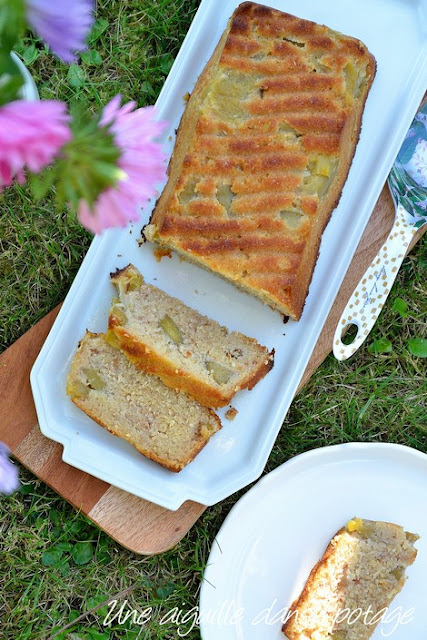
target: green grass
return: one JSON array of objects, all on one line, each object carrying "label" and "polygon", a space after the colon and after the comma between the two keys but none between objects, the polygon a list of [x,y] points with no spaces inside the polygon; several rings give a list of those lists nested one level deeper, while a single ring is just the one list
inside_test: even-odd
[{"label": "green grass", "polygon": [[[102,626],[106,605],[78,621],[57,638],[86,639],[178,638],[176,624],[160,624],[162,617],[175,606],[186,611],[197,605],[202,575],[214,537],[229,510],[244,490],[206,511],[182,542],[169,552],[153,557],[140,557],[122,548],[25,470],[21,469],[22,491],[0,501],[0,584],[1,638],[5,640],[35,640],[46,638],[103,602],[115,597],[141,611],[149,605],[154,609],[147,625],[113,623],[109,630]],[[293,403],[265,469],[270,471],[291,457],[310,448],[351,441],[379,441],[405,443],[427,453],[426,376],[425,361],[410,354],[408,340],[426,335],[427,295],[425,284],[427,253],[425,238],[405,261],[389,300],[367,343],[349,363],[339,363],[329,357]],[[69,102],[85,99],[90,107],[98,108],[118,92],[142,105],[154,102],[199,2],[195,0],[121,0],[98,1],[98,35],[90,47],[101,55],[71,70],[47,54],[41,44],[28,37],[20,50],[25,53],[43,98],[60,98]],[[0,347],[6,348],[65,296],[91,240],[89,235],[63,212],[57,212],[49,199],[35,206],[26,187],[15,187],[0,195]],[[379,338],[391,341],[392,352],[375,356],[369,349]],[[408,303],[408,316],[404,319],[392,308],[396,297]],[[185,637],[200,638],[197,627]]]}]

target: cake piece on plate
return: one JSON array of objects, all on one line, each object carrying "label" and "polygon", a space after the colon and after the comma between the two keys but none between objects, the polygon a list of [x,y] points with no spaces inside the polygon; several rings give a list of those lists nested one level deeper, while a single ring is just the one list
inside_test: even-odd
[{"label": "cake piece on plate", "polygon": [[115,435],[125,439],[144,455],[172,471],[178,472],[194,459],[213,434],[221,428],[220,421],[213,411],[201,405],[187,395],[166,387],[159,378],[143,372],[130,363],[121,351],[107,343],[104,335],[87,332],[80,343],[71,365],[67,381],[67,392],[74,404],[99,424]]},{"label": "cake piece on plate", "polygon": [[156,287],[146,283],[137,269],[131,264],[111,275],[112,282],[117,286],[118,298],[114,298],[109,317],[109,336],[113,332],[118,346],[137,367],[159,376],[167,386],[187,392],[207,407],[219,407],[228,404],[238,390],[246,388],[251,389],[273,366],[274,351],[270,352],[255,340],[235,331],[230,332],[217,322],[203,315]]},{"label": "cake piece on plate", "polygon": [[282,630],[288,640],[369,640],[381,618],[381,612],[388,607],[405,584],[405,569],[414,562],[417,554],[414,543],[419,537],[415,534],[407,532],[400,526],[391,523],[354,518],[334,536],[320,561],[313,569],[299,598],[291,605],[289,617]]}]

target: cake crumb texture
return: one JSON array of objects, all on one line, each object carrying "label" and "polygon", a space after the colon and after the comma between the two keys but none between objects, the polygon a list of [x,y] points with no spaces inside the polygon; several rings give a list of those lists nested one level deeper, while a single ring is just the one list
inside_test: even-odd
[{"label": "cake crumb texture", "polygon": [[401,526],[391,523],[354,518],[333,537],[322,558],[312,571],[300,596],[289,609],[292,614],[282,628],[284,635],[290,640],[366,640],[371,637],[382,616],[377,616],[374,624],[376,614],[389,607],[393,599],[402,589],[406,580],[405,569],[415,561],[417,551],[414,546],[419,535],[407,532]]},{"label": "cake crumb texture", "polygon": [[109,334],[113,333],[118,346],[133,364],[145,371],[159,376],[167,386],[187,392],[205,406],[216,408],[228,404],[237,391],[244,389],[252,389],[268,372],[274,365],[274,350],[270,351],[255,340],[235,331],[231,331],[158,288],[145,282],[141,273],[132,264],[110,275],[117,289],[118,298],[114,299],[109,316]]},{"label": "cake crumb texture", "polygon": [[87,332],[80,343],[71,365],[67,381],[67,392],[76,406],[110,432],[126,440],[144,455],[172,471],[178,472],[190,462],[205,445],[213,434],[221,428],[220,421],[213,411],[203,406],[185,394],[166,387],[158,377],[145,373],[134,366],[121,351],[107,343],[104,335]]}]

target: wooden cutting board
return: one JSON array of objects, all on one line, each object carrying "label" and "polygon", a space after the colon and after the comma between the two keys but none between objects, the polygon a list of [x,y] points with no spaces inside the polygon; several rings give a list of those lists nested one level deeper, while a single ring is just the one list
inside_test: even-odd
[{"label": "wooden cutting board", "polygon": [[[0,405],[2,409],[2,419],[0,423],[0,439],[8,444],[15,458],[48,485],[83,513],[120,544],[139,554],[158,554],[172,547],[179,542],[206,509],[204,505],[188,501],[176,511],[170,511],[114,487],[62,462],[62,445],[45,438],[39,429],[29,381],[30,371],[59,310],[58,306],[40,321],[0,356]],[[301,382],[299,391],[331,350],[334,331],[342,311],[352,291],[389,232],[394,218],[394,208],[388,189],[384,188],[375,208],[338,295],[320,336]],[[421,237],[421,231],[413,244]]]}]

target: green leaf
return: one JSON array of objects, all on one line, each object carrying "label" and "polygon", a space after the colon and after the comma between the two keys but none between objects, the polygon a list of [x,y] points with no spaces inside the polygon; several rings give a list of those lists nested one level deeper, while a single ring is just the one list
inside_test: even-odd
[{"label": "green leaf", "polygon": [[368,347],[368,351],[372,353],[377,354],[391,353],[393,349],[392,344],[390,341],[384,338],[379,338],[381,339],[376,340]]},{"label": "green leaf", "polygon": [[417,357],[423,358],[427,357],[427,339],[421,338],[415,338],[408,341],[408,348],[411,354]]},{"label": "green leaf", "polygon": [[87,609],[91,609],[95,607],[103,602],[105,602],[105,598],[106,599],[104,595],[96,595],[94,596],[89,596],[87,599]]},{"label": "green leaf", "polygon": [[89,43],[92,43],[98,40],[101,35],[106,31],[109,25],[108,21],[104,18],[98,18],[95,22],[89,35],[88,40]]},{"label": "green leaf", "polygon": [[75,64],[71,64],[68,71],[67,76],[67,80],[69,85],[74,88],[80,88],[84,86],[86,80],[84,71],[79,65]]},{"label": "green leaf", "polygon": [[71,554],[74,561],[79,566],[87,564],[91,560],[93,556],[93,545],[89,542],[77,542],[74,546]]},{"label": "green leaf", "polygon": [[23,86],[24,82],[23,77],[11,77],[3,83],[1,87],[0,102],[0,106],[4,105],[15,100],[19,98],[19,89]]},{"label": "green leaf", "polygon": [[87,599],[87,609],[90,610],[96,607],[102,603],[104,603],[103,606],[97,609],[97,616],[103,618],[107,615],[109,608],[108,604],[105,603],[105,595],[99,595],[97,596],[92,596]]},{"label": "green leaf", "polygon": [[26,8],[24,0],[15,0],[6,2],[3,0],[0,3],[0,40],[3,51],[8,52],[13,49],[25,27],[25,14]]},{"label": "green leaf", "polygon": [[58,564],[60,560],[62,555],[62,551],[59,549],[53,549],[42,554],[42,562],[43,566],[49,567],[50,566],[54,566]]},{"label": "green leaf", "polygon": [[109,631],[105,631],[101,632],[97,630],[93,629],[87,629],[86,634],[87,632],[88,638],[95,640],[109,640],[111,636]]},{"label": "green leaf", "polygon": [[413,137],[405,139],[403,143],[399,153],[399,161],[403,164],[407,164],[413,156],[415,149],[417,145],[417,138]]},{"label": "green leaf", "polygon": [[23,55],[23,59],[24,63],[28,66],[32,64],[39,57],[40,53],[38,49],[36,48],[35,44],[31,44],[29,47],[24,50]]},{"label": "green leaf", "polygon": [[104,538],[101,538],[98,543],[96,550],[96,558],[97,562],[103,564],[107,564],[112,559],[109,552],[110,544],[108,540]]},{"label": "green leaf", "polygon": [[24,83],[24,80],[19,67],[10,55],[9,50],[0,50],[0,75],[1,81],[0,102],[0,106],[12,101],[18,98],[19,90]]},{"label": "green leaf", "polygon": [[399,297],[395,299],[392,307],[393,311],[396,311],[401,317],[402,318],[406,318],[408,315],[407,311],[408,307],[408,306],[407,302],[403,299]]},{"label": "green leaf", "polygon": [[88,123],[86,113],[86,118],[78,114],[79,129],[76,125],[74,118],[71,126],[73,133],[73,137],[62,150],[62,155],[56,163],[57,181],[56,198],[60,208],[67,203],[72,210],[76,210],[80,201],[85,200],[91,209],[100,195],[108,186],[115,186],[120,178],[120,172],[118,168],[118,162],[121,153],[108,126],[98,127],[98,118],[91,118]]},{"label": "green leaf", "polygon": [[166,75],[168,74],[173,64],[174,60],[170,54],[163,55],[160,61],[160,67],[163,73]]},{"label": "green leaf", "polygon": [[61,563],[58,569],[59,569],[59,573],[61,576],[65,576],[69,574],[70,570],[70,565],[68,561],[64,561],[66,562],[61,562]]},{"label": "green leaf", "polygon": [[35,485],[31,484],[25,485],[21,485],[19,489],[20,493],[24,495],[27,495],[31,493],[34,493],[36,489]]},{"label": "green leaf", "polygon": [[146,634],[143,638],[143,636],[141,636],[141,629],[138,631],[134,631],[128,630],[126,627],[126,640],[143,640],[149,637]]},{"label": "green leaf", "polygon": [[58,538],[58,537],[62,535],[63,531],[62,526],[54,526],[51,531],[51,537],[53,540]]},{"label": "green leaf", "polygon": [[148,95],[152,97],[156,97],[156,93],[153,87],[149,81],[144,80],[141,84],[141,90],[143,93],[147,93]]},{"label": "green leaf", "polygon": [[51,167],[38,175],[32,175],[30,178],[30,184],[35,201],[39,201],[45,197],[52,186],[55,180],[56,176],[56,172]]},{"label": "green leaf", "polygon": [[409,131],[406,138],[403,143],[398,155],[398,160],[404,165],[408,163],[411,159],[417,146],[420,133],[424,133],[425,129],[424,124],[418,121],[415,121]]},{"label": "green leaf", "polygon": [[107,550],[101,550],[97,552],[96,557],[98,562],[102,564],[107,564],[111,561],[111,557]]},{"label": "green leaf", "polygon": [[70,611],[68,617],[68,622],[71,622],[76,619],[81,615],[81,612],[77,610],[73,609],[71,610]]},{"label": "green leaf", "polygon": [[164,586],[157,589],[157,595],[163,599],[165,599],[174,592],[176,588],[174,584],[169,582]]},{"label": "green leaf", "polygon": [[81,53],[81,60],[86,64],[90,65],[97,66],[102,64],[102,58],[100,54],[97,50],[88,50]]},{"label": "green leaf", "polygon": [[61,626],[56,626],[51,629],[52,633],[56,634],[55,635],[55,640],[71,640],[71,634],[67,634],[67,631],[65,631],[58,633],[59,631],[63,626],[64,625],[59,625]]},{"label": "green leaf", "polygon": [[73,544],[68,542],[63,541],[59,541],[61,542],[56,543],[55,548],[67,552],[72,551],[73,547]]},{"label": "green leaf", "polygon": [[153,588],[154,586],[154,582],[146,576],[144,575],[142,575],[139,580],[140,585],[145,588],[148,589]]},{"label": "green leaf", "polygon": [[[53,508],[49,510],[49,517],[54,527],[60,527],[62,523],[61,515],[60,515],[59,511]],[[59,549],[59,543],[57,546],[58,546]]]}]

